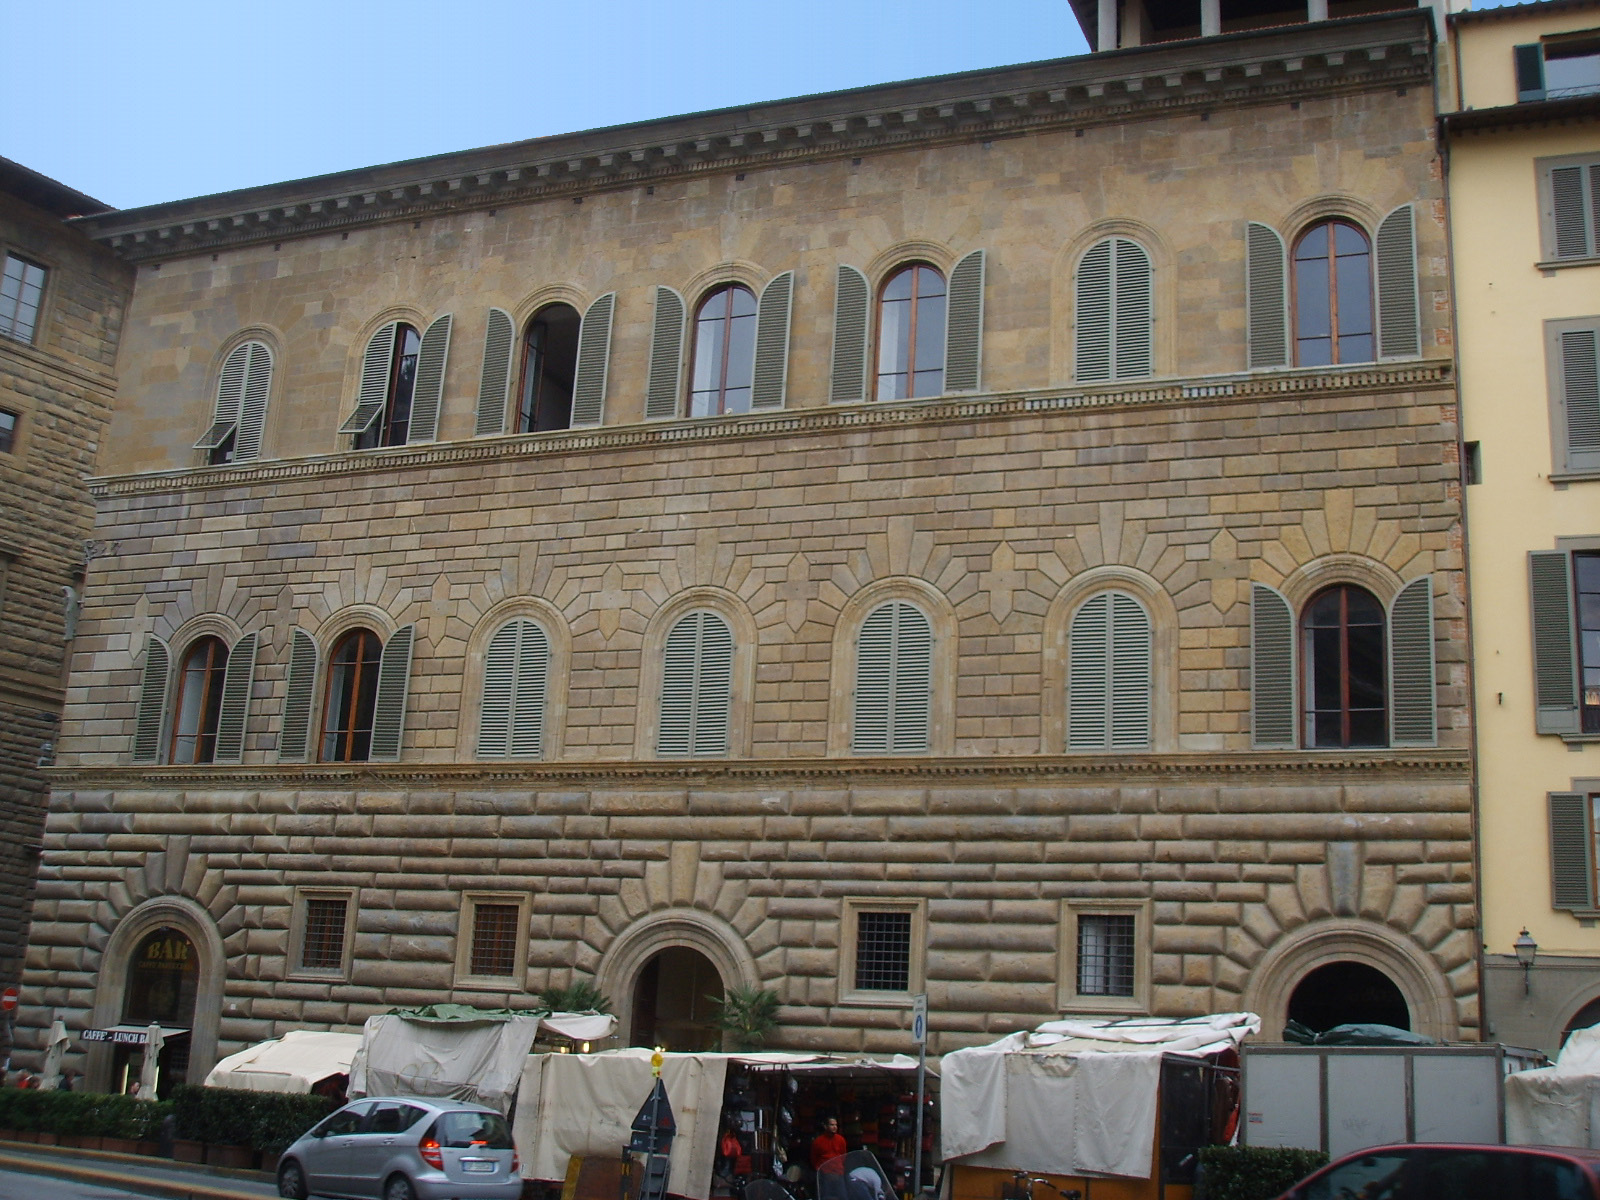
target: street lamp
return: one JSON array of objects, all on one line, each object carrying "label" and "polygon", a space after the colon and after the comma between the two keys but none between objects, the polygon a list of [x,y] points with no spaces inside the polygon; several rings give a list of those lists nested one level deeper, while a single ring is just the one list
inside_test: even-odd
[{"label": "street lamp", "polygon": [[1524,971],[1525,995],[1531,991],[1530,973],[1536,957],[1538,946],[1535,940],[1531,936],[1528,930],[1524,926],[1514,944],[1514,950],[1517,961],[1522,967]]}]

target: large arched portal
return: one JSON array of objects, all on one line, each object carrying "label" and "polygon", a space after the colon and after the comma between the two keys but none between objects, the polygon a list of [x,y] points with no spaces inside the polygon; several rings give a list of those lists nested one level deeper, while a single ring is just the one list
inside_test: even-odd
[{"label": "large arched portal", "polygon": [[676,946],[664,949],[650,958],[640,971],[633,991],[631,1045],[664,1047],[675,1052],[720,1050],[723,1035],[714,1021],[717,1004],[724,994],[725,985],[715,965],[704,955],[690,947]]},{"label": "large arched portal", "polygon": [[1411,1016],[1404,996],[1397,985],[1382,971],[1361,962],[1339,961],[1319,966],[1303,977],[1291,993],[1287,1011],[1288,1019],[1319,1033],[1341,1024],[1380,1024],[1410,1030]]},{"label": "large arched portal", "polygon": [[[170,926],[161,926],[146,934],[137,944],[128,962],[121,1024],[133,1031],[153,1024],[182,1032],[168,1037],[158,1053],[157,1096],[164,1096],[187,1076],[199,978],[199,953],[184,932]],[[147,1049],[143,1046],[119,1042],[115,1044],[112,1077],[113,1091],[125,1092],[140,1077]]]}]

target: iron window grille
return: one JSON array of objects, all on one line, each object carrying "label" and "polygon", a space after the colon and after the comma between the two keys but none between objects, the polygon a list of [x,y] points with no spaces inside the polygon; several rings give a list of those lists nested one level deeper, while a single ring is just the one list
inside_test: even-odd
[{"label": "iron window grille", "polygon": [[519,922],[519,909],[517,905],[505,904],[479,903],[474,906],[473,927],[470,961],[470,974],[477,976],[513,976],[516,970],[517,930]]},{"label": "iron window grille", "polygon": [[306,905],[300,964],[304,970],[338,970],[342,968],[348,901],[343,899],[308,899]]},{"label": "iron window grille", "polygon": [[1082,995],[1117,997],[1133,997],[1134,991],[1135,916],[1120,914],[1084,915],[1078,918],[1077,991]]},{"label": "iron window grille", "polygon": [[910,984],[912,913],[908,911],[862,911],[858,915],[855,961],[855,989],[863,991],[908,991]]}]

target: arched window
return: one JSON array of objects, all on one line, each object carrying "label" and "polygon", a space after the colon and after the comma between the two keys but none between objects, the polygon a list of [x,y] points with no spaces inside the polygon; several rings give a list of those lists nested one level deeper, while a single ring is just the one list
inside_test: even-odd
[{"label": "arched window", "polygon": [[258,341],[247,341],[234,348],[225,359],[218,382],[213,423],[194,447],[206,451],[208,466],[255,460],[259,454],[273,366],[272,355],[267,346]]},{"label": "arched window", "polygon": [[[382,398],[382,407],[356,436],[355,449],[405,445],[408,440],[421,339],[416,329],[404,322],[393,326],[393,341]],[[367,396],[363,395],[363,405],[367,404]],[[364,389],[367,381],[364,374]]]},{"label": "arched window", "polygon": [[852,750],[859,754],[927,753],[930,746],[933,641],[931,624],[927,615],[909,601],[891,600],[874,608],[863,621],[857,644]]},{"label": "arched window", "polygon": [[524,433],[566,429],[571,425],[573,390],[577,364],[581,317],[575,308],[558,302],[541,309],[528,324],[524,337],[515,432]]},{"label": "arched window", "polygon": [[662,677],[656,750],[660,756],[721,756],[729,754],[731,698],[734,641],[730,625],[716,613],[701,610],[687,613],[674,624],[667,635],[663,651]]},{"label": "arched window", "polygon": [[1097,243],[1083,256],[1078,269],[1075,312],[1076,378],[1081,381],[1101,381],[1144,377],[1152,374],[1152,275],[1149,255],[1139,243],[1118,236]]},{"label": "arched window", "polygon": [[336,645],[329,659],[320,760],[338,762],[367,761],[370,756],[383,643],[377,634],[365,629],[356,629],[344,635]]},{"label": "arched window", "polygon": [[926,264],[910,264],[893,273],[882,286],[879,305],[876,400],[895,400],[943,394],[947,298],[945,280],[938,270]]},{"label": "arched window", "polygon": [[1302,615],[1305,733],[1306,748],[1378,747],[1388,744],[1385,610],[1373,594],[1353,585],[1339,584],[1321,591],[1309,602]]},{"label": "arched window", "polygon": [[1293,292],[1296,365],[1311,366],[1373,361],[1376,357],[1371,246],[1365,233],[1350,221],[1334,219],[1315,224],[1302,233],[1293,252]]},{"label": "arched window", "polygon": [[500,628],[491,639],[484,658],[484,685],[477,753],[482,758],[542,758],[550,652],[550,641],[544,630],[532,620],[515,619]]},{"label": "arched window", "polygon": [[203,637],[191,645],[183,661],[177,683],[169,762],[176,764],[210,763],[215,759],[217,734],[221,713],[228,653],[226,645],[217,637]]},{"label": "arched window", "polygon": [[1151,744],[1151,621],[1141,602],[1123,591],[1106,591],[1090,597],[1075,611],[1069,631],[1069,750],[1148,749]]},{"label": "arched window", "polygon": [[753,292],[741,285],[731,284],[713,291],[703,300],[695,318],[689,416],[699,417],[748,412],[750,408],[756,346],[757,302]]}]

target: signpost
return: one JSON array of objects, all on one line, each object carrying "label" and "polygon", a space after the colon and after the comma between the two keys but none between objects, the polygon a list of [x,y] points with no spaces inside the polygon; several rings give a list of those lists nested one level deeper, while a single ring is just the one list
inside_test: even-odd
[{"label": "signpost", "polygon": [[[624,1150],[624,1159],[628,1159],[630,1152],[644,1154],[644,1169],[637,1200],[664,1200],[668,1183],[671,1144],[676,1132],[676,1122],[660,1075],[663,1056],[658,1051],[650,1060],[655,1078],[652,1090],[632,1123],[630,1140]],[[624,1195],[627,1187],[626,1174],[623,1183]]]},{"label": "signpost", "polygon": [[922,1189],[922,1159],[927,1023],[928,1006],[926,992],[915,995],[912,1013],[912,1036],[918,1047],[918,1065],[915,1098],[915,1134],[912,1183],[913,1199],[920,1196]]},{"label": "signpost", "polygon": [[9,1073],[11,1061],[11,1053],[14,1042],[14,1020],[19,1001],[19,989],[14,985],[8,985],[0,994],[0,1013],[4,1013],[6,1040],[4,1061],[0,1066],[0,1081]]}]

